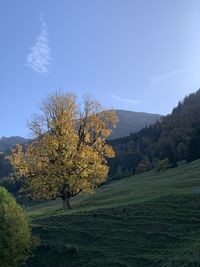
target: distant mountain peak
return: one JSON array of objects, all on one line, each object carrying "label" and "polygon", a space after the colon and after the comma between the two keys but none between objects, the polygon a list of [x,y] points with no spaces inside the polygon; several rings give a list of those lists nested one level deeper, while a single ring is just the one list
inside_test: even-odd
[{"label": "distant mountain peak", "polygon": [[119,110],[117,109],[115,110],[119,119],[119,123],[118,123],[116,128],[113,129],[113,132],[109,138],[110,139],[118,138],[127,136],[131,133],[137,132],[139,131],[146,126],[153,124],[162,117],[160,114],[155,114],[143,112],[139,112],[124,110]]},{"label": "distant mountain peak", "polygon": [[[113,129],[113,132],[109,138],[110,139],[111,139],[128,136],[131,133],[137,132],[146,126],[150,126],[149,125],[154,123],[158,120],[160,119],[161,115],[157,114],[152,114],[144,112],[139,112],[124,110],[115,110],[119,119],[119,121],[116,128]],[[17,144],[24,144],[29,143],[32,139],[28,139],[18,136],[4,137],[4,136],[0,138],[0,152],[4,152],[8,151]]]},{"label": "distant mountain peak", "polygon": [[28,139],[18,136],[4,137],[4,136],[0,138],[0,152],[4,152],[8,151],[13,147],[18,144],[25,144],[31,141],[31,139]]}]

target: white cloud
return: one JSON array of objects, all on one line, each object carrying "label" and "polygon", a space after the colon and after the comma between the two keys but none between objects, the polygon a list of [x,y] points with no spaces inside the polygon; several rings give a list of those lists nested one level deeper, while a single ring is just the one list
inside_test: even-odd
[{"label": "white cloud", "polygon": [[119,102],[123,102],[125,104],[138,104],[141,102],[139,100],[135,100],[127,98],[123,98],[119,96],[112,94],[110,96],[115,99],[121,101]]},{"label": "white cloud", "polygon": [[162,74],[152,78],[151,81],[151,83],[156,83],[163,80],[169,78],[167,77],[173,76],[179,74],[189,73],[193,72],[200,71],[200,68],[195,68],[193,69],[189,69],[175,70],[171,72],[165,73]]},{"label": "white cloud", "polygon": [[30,48],[30,52],[27,56],[26,62],[26,66],[30,67],[35,71],[39,73],[47,73],[49,69],[50,64],[52,59],[51,58],[51,50],[48,43],[48,38],[47,25],[42,15],[40,17],[41,27],[41,31],[39,35],[37,36],[36,40],[35,45]]}]

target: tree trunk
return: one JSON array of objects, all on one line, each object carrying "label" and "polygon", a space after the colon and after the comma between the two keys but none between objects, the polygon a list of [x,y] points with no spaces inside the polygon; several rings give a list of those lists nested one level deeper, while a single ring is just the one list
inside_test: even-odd
[{"label": "tree trunk", "polygon": [[69,202],[70,198],[68,195],[64,195],[63,197],[62,195],[62,208],[65,209],[71,209],[70,200]]}]

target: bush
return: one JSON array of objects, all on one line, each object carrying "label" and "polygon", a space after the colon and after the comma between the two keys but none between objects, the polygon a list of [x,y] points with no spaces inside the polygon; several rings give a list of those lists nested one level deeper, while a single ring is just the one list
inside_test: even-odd
[{"label": "bush", "polygon": [[20,196],[19,195],[19,191],[22,183],[22,181],[16,181],[12,175],[10,175],[8,176],[2,177],[0,180],[0,186],[4,187],[7,190],[13,195],[16,197]]},{"label": "bush", "polygon": [[158,160],[157,171],[164,171],[168,169],[173,167],[168,158],[164,158],[166,159],[160,160],[159,161]]},{"label": "bush", "polygon": [[140,173],[144,172],[149,171],[153,168],[152,167],[150,160],[149,161],[148,157],[145,157],[144,159],[140,161],[136,169],[136,173]]},{"label": "bush", "polygon": [[28,224],[28,220],[22,209],[16,202],[14,198],[4,188],[0,187],[0,266],[13,267],[19,266],[27,259],[30,246],[31,242],[30,241],[30,229]]}]

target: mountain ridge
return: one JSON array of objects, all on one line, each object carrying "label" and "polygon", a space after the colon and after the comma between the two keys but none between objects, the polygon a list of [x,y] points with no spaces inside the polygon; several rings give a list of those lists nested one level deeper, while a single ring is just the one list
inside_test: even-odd
[{"label": "mountain ridge", "polygon": [[31,140],[32,139],[27,139],[23,137],[18,136],[14,136],[6,137],[4,136],[0,138],[0,152],[6,152],[8,151],[13,147],[18,144],[25,144],[30,142]]},{"label": "mountain ridge", "polygon": [[[117,116],[119,117],[119,122],[116,128],[113,128],[113,132],[109,138],[110,139],[111,139],[128,136],[131,133],[136,132],[140,130],[144,127],[154,123],[159,119],[160,119],[161,115],[143,112],[139,112],[124,110],[118,110],[116,109]],[[26,144],[30,142],[32,140],[22,137],[18,136],[14,136],[6,137],[4,136],[0,138],[0,152],[6,152],[10,150],[11,148],[17,144]]]},{"label": "mountain ridge", "polygon": [[140,112],[125,110],[115,109],[116,112],[119,119],[119,123],[117,124],[116,128],[113,129],[113,133],[109,136],[109,139],[113,139],[127,136],[131,133],[134,133],[139,131],[143,128],[152,124],[156,123],[163,116],[159,114],[157,114],[144,112]]}]

